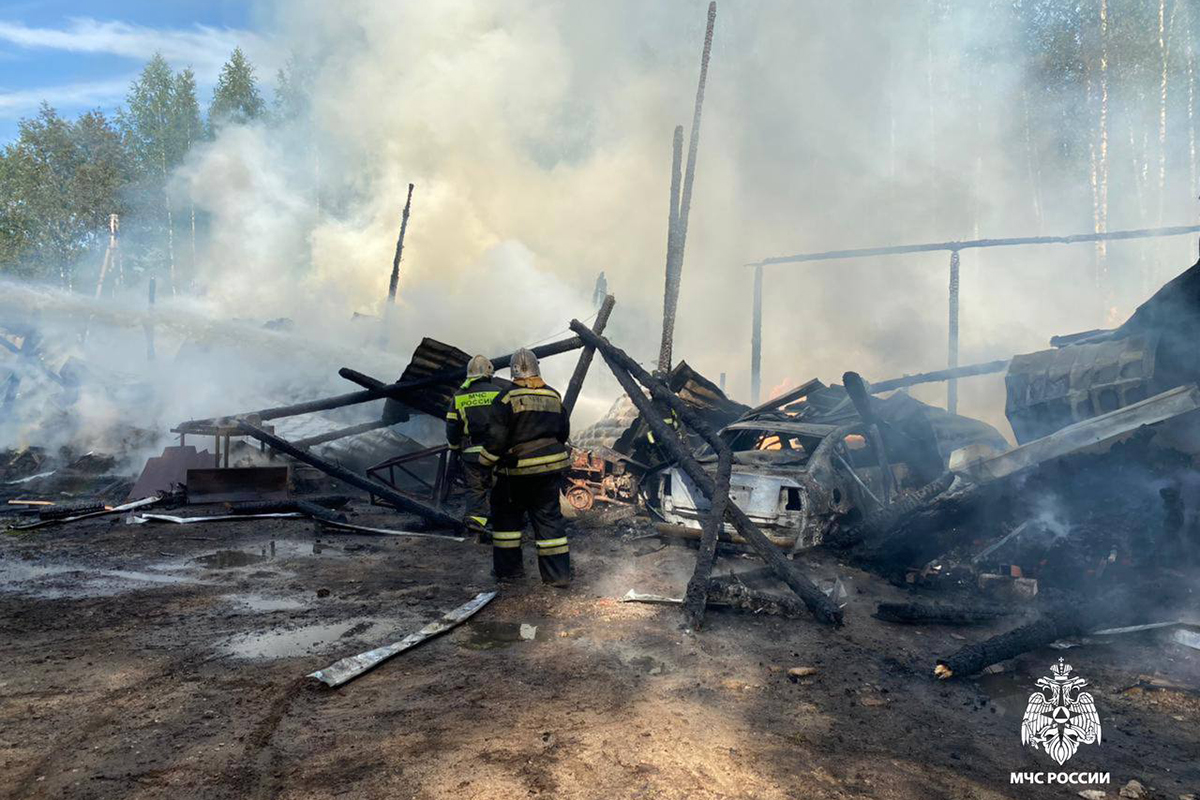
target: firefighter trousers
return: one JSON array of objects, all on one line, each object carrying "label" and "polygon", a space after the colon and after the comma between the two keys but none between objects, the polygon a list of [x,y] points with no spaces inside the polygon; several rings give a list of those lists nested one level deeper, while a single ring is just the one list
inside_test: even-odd
[{"label": "firefighter trousers", "polygon": [[489,519],[489,496],[493,483],[492,468],[481,465],[477,462],[464,459],[461,463],[465,491],[464,522],[467,526],[481,531],[487,526]]},{"label": "firefighter trousers", "polygon": [[492,536],[494,572],[499,581],[523,575],[521,539],[527,516],[533,528],[541,578],[546,583],[564,584],[570,580],[570,565],[567,539],[563,530],[563,519],[559,503],[561,471],[527,476],[498,475],[492,493],[491,507],[493,530]]}]

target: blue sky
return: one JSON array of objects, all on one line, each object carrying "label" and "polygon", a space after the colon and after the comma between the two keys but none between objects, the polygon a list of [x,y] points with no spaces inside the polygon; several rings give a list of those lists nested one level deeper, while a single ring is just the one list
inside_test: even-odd
[{"label": "blue sky", "polygon": [[252,4],[235,0],[118,0],[85,2],[78,0],[41,0],[24,2],[0,2],[0,144],[15,136],[18,119],[34,114],[43,99],[68,117],[95,107],[110,112],[123,102],[129,84],[150,56],[160,50],[176,70],[189,65],[196,71],[201,103],[207,104],[219,68],[235,45],[240,45],[259,68],[259,79],[269,83],[274,75],[267,40],[256,28]]}]

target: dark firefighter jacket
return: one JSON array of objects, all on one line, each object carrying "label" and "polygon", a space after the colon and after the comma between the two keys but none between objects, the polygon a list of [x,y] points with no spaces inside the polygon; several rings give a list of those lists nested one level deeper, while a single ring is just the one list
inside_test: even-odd
[{"label": "dark firefighter jacket", "polygon": [[500,473],[513,476],[534,475],[563,470],[568,466],[569,457],[565,443],[569,436],[569,418],[558,392],[547,386],[539,377],[516,380],[513,387],[500,395],[493,406],[491,420],[480,456],[480,464],[495,464]]},{"label": "dark firefighter jacket", "polygon": [[466,380],[452,397],[446,415],[446,436],[451,449],[459,451],[466,461],[477,462],[479,453],[482,449],[485,432],[489,423],[493,402],[503,391],[512,385],[507,382],[485,377],[478,377]]}]

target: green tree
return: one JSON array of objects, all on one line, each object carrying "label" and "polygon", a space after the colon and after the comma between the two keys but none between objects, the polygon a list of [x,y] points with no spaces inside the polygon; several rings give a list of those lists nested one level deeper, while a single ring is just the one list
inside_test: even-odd
[{"label": "green tree", "polygon": [[303,117],[308,109],[308,95],[311,76],[309,70],[294,54],[277,73],[275,94],[273,100],[272,117],[277,124],[291,122]]},{"label": "green tree", "polygon": [[[172,127],[175,138],[175,149],[178,160],[182,160],[203,134],[203,124],[199,105],[196,95],[196,82],[193,70],[189,66],[175,76],[172,99]],[[190,251],[191,257],[190,264],[193,277],[196,269],[196,214],[194,202],[188,197],[188,216]]]},{"label": "green tree", "polygon": [[265,104],[258,90],[254,68],[239,47],[234,49],[229,60],[222,68],[215,87],[212,102],[209,109],[209,123],[211,128],[216,129],[222,125],[231,123],[243,124],[261,117],[265,109]]},{"label": "green tree", "polygon": [[158,227],[164,234],[169,281],[172,294],[176,289],[176,269],[174,253],[174,217],[168,185],[170,173],[182,158],[183,148],[178,126],[175,79],[165,59],[157,52],[146,65],[138,79],[132,85],[127,100],[127,108],[121,115],[122,127],[132,155],[138,180],[133,190],[141,197],[140,210],[148,216],[158,216]]},{"label": "green tree", "polygon": [[64,286],[72,286],[77,263],[106,237],[109,214],[124,212],[123,188],[130,178],[130,161],[119,133],[101,111],[86,112],[72,124],[45,103],[35,118],[20,121],[17,140],[6,147],[0,157],[0,269],[32,277],[57,277]]}]

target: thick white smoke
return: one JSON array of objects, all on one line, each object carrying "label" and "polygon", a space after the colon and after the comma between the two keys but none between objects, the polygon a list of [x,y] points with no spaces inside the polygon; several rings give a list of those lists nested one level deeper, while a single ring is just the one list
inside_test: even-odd
[{"label": "thick white smoke", "polygon": [[[495,354],[554,337],[570,318],[591,315],[593,281],[602,270],[618,302],[609,335],[640,359],[656,355],[661,312],[672,130],[690,124],[707,1],[581,3],[264,0],[258,14],[281,59],[292,53],[311,71],[311,112],[286,128],[230,126],[195,151],[176,177],[175,195],[210,221],[199,247],[198,283],[210,311],[257,320],[290,316],[306,340],[327,342],[339,355],[313,353],[331,376],[342,365],[398,371],[421,336],[433,336],[473,352]],[[674,350],[713,380],[725,371],[732,396],[748,401],[752,260],[785,253],[937,240],[1084,232],[1093,226],[1089,177],[1041,165],[1036,197],[1029,154],[1059,133],[1025,121],[1027,105],[1044,121],[1046,96],[1028,96],[1027,72],[997,3],[950,10],[945,4],[742,2],[719,3]],[[763,388],[813,376],[836,382],[847,368],[877,380],[945,365],[948,253],[769,267],[766,275]],[[1092,246],[963,251],[961,364],[1041,349],[1050,336],[1119,322],[1153,287],[1194,260],[1191,239],[1109,246],[1109,280],[1099,289]],[[400,215],[409,182],[416,185],[396,308],[388,317],[387,358],[349,317],[355,312],[381,318]],[[1002,380],[994,376],[960,383],[961,409],[1004,429]],[[604,412],[618,389],[598,361],[576,422],[582,426]],[[1114,185],[1108,228],[1135,228],[1158,223]],[[1167,201],[1165,224],[1182,224],[1195,214],[1189,191]],[[562,385],[574,360],[568,355],[546,365],[549,379]],[[942,403],[943,388],[934,385],[916,393]]]}]

